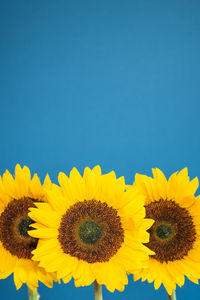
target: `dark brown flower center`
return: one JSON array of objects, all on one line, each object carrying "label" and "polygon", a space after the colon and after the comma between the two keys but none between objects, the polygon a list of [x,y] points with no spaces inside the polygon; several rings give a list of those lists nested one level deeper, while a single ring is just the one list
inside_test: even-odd
[{"label": "dark brown flower center", "polygon": [[31,252],[35,249],[37,245],[38,239],[29,236],[27,231],[33,229],[30,225],[34,222],[28,217],[29,207],[34,207],[34,201],[38,201],[28,197],[25,197],[20,199],[13,199],[7,206],[3,212],[0,217],[0,240],[2,243],[3,247],[7,250],[13,255],[17,256],[19,258],[31,259],[32,255]]},{"label": "dark brown flower center", "polygon": [[89,221],[85,221],[79,228],[78,233],[80,239],[84,244],[91,245],[95,245],[98,241],[100,238],[102,234],[102,227],[96,222],[91,220],[87,220]]},{"label": "dark brown flower center", "polygon": [[26,238],[30,237],[28,233],[28,231],[33,229],[33,228],[29,226],[34,223],[34,221],[28,217],[27,218],[21,219],[18,225],[18,232],[20,236],[21,234],[21,236]]},{"label": "dark brown flower center", "polygon": [[162,224],[158,225],[155,229],[155,233],[158,238],[162,240],[166,240],[171,238],[173,233],[173,227],[169,224]]},{"label": "dark brown flower center", "polygon": [[58,239],[64,252],[78,258],[88,262],[88,263],[103,262],[109,261],[112,256],[115,255],[121,246],[124,240],[124,232],[122,227],[120,218],[117,213],[117,210],[109,206],[105,203],[95,200],[84,200],[86,201],[76,203],[70,207],[62,218],[60,227]]},{"label": "dark brown flower center", "polygon": [[193,247],[193,243],[195,242],[196,238],[196,233],[195,228],[192,217],[189,213],[187,209],[181,207],[176,203],[172,200],[167,200],[161,199],[158,201],[152,202],[146,206],[146,217],[154,219],[155,223],[153,225],[148,231],[150,234],[150,241],[146,245],[156,253],[151,257],[157,260],[161,262],[161,263],[171,261],[179,260],[186,256]]}]

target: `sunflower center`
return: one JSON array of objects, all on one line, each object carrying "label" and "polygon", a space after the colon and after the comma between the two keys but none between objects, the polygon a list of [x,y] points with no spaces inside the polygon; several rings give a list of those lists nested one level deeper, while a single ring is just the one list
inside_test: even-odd
[{"label": "sunflower center", "polygon": [[25,238],[26,238],[30,237],[28,233],[28,231],[34,229],[31,227],[30,226],[33,222],[34,224],[33,220],[28,217],[27,218],[21,219],[18,225],[18,231],[19,235],[20,235]]},{"label": "sunflower center", "polygon": [[172,236],[173,232],[173,227],[169,224],[161,224],[157,226],[155,230],[155,233],[159,239],[164,240],[168,239]]},{"label": "sunflower center", "polygon": [[156,253],[151,257],[157,260],[162,263],[165,262],[179,260],[185,257],[192,248],[194,243],[196,239],[196,232],[192,217],[187,209],[181,207],[176,203],[172,200],[168,200],[160,199],[159,201],[155,201],[146,206],[146,217],[154,219],[155,223],[153,225],[148,231],[150,234],[150,241],[146,245]]},{"label": "sunflower center", "polygon": [[122,227],[121,221],[116,209],[110,207],[105,203],[93,199],[91,200],[86,200],[78,202],[70,207],[63,216],[60,225],[58,239],[62,248],[63,252],[82,260],[86,261],[89,263],[104,262],[109,261],[111,257],[117,253],[121,246],[124,240],[124,231]]},{"label": "sunflower center", "polygon": [[0,216],[0,240],[4,248],[8,251],[13,255],[19,258],[30,259],[33,257],[31,252],[35,249],[37,245],[38,239],[28,236],[28,230],[34,229],[29,226],[34,222],[28,217],[29,207],[35,207],[34,202],[39,201],[28,197],[26,197],[19,199],[14,199],[9,203]]},{"label": "sunflower center", "polygon": [[100,225],[96,222],[91,220],[92,221],[86,221],[79,227],[78,234],[82,242],[87,245],[95,245],[100,238],[102,234],[102,229]]}]

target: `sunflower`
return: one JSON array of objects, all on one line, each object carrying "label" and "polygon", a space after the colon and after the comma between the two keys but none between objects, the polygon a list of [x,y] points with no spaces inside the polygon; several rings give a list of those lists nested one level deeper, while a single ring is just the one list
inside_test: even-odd
[{"label": "sunflower", "polygon": [[144,196],[138,194],[135,189],[125,193],[125,185],[123,177],[116,179],[115,173],[111,172],[105,175],[101,175],[101,170],[98,165],[93,169],[85,168],[83,178],[79,173],[75,167],[71,172],[69,178],[63,173],[60,173],[58,177],[60,187],[55,185],[48,192],[48,203],[36,203],[37,208],[31,208],[29,214],[30,218],[36,221],[37,229],[30,232],[30,236],[40,238],[37,249],[33,251],[33,260],[40,261],[39,265],[43,267],[50,272],[57,272],[59,279],[63,279],[64,283],[69,282],[73,276],[76,287],[83,286],[88,286],[96,280],[98,284],[104,284],[108,290],[113,292],[115,289],[122,291],[128,282],[126,270],[130,268],[135,269],[141,268],[148,260],[148,255],[154,253],[141,243],[149,241],[149,235],[146,230],[152,225],[153,221],[145,218]]},{"label": "sunflower", "polygon": [[141,277],[142,281],[154,282],[155,289],[158,289],[162,283],[170,296],[176,288],[176,284],[181,287],[184,284],[185,276],[192,281],[197,283],[200,276],[200,197],[195,197],[194,194],[198,186],[198,179],[189,180],[187,167],[181,171],[175,173],[167,180],[162,172],[158,169],[153,169],[153,178],[142,175],[136,174],[133,188],[136,188],[140,194],[146,197],[145,205],[147,218],[152,218],[155,222],[148,231],[150,234],[150,240],[146,245],[156,254],[150,257],[147,268],[143,268],[135,272],[134,279],[138,281]]},{"label": "sunflower", "polygon": [[33,221],[28,216],[29,207],[34,207],[36,202],[46,201],[46,196],[43,188],[50,188],[52,184],[48,175],[46,176],[43,187],[36,173],[31,180],[31,175],[28,167],[24,166],[23,169],[18,165],[16,165],[14,179],[7,169],[0,180],[0,255],[1,259],[0,270],[0,279],[3,279],[14,273],[14,281],[17,289],[19,289],[23,283],[26,283],[30,289],[34,291],[38,285],[38,279],[51,288],[53,279],[56,279],[56,275],[47,273],[43,268],[39,267],[37,262],[32,261],[32,251],[37,247],[38,239],[29,236],[28,231],[34,228],[29,226],[34,226]]}]

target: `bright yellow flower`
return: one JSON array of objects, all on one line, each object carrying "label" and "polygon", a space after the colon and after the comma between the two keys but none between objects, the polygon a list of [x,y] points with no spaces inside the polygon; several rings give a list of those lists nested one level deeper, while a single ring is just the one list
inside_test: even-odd
[{"label": "bright yellow flower", "polygon": [[33,251],[34,256],[33,260],[40,261],[40,265],[50,272],[58,271],[58,278],[62,278],[65,283],[69,282],[73,276],[76,287],[81,286],[87,286],[91,284],[96,280],[99,284],[103,284],[112,292],[116,289],[122,291],[128,282],[126,270],[131,269],[137,269],[144,265],[148,260],[148,255],[153,253],[141,243],[149,241],[149,235],[146,230],[152,225],[153,221],[145,218],[144,196],[138,194],[135,189],[125,193],[125,185],[123,176],[117,180],[114,172],[105,175],[101,175],[101,170],[98,165],[92,170],[85,168],[83,178],[79,173],[75,167],[71,172],[69,178],[63,173],[60,173],[58,179],[61,187],[54,185],[48,193],[48,204],[40,203],[35,204],[38,208],[31,208],[30,217],[37,222],[37,229],[29,233],[34,237],[40,238],[37,249]]},{"label": "bright yellow flower", "polygon": [[33,207],[37,201],[46,201],[46,196],[44,188],[50,188],[52,184],[47,174],[43,187],[36,173],[31,180],[31,175],[29,170],[26,166],[22,169],[18,164],[15,169],[15,177],[14,179],[7,169],[2,178],[0,176],[0,255],[1,259],[0,268],[0,279],[4,279],[13,273],[15,284],[18,290],[24,282],[26,283],[31,290],[35,290],[38,285],[38,279],[49,287],[52,287],[53,279],[56,278],[55,274],[48,274],[43,268],[39,267],[37,262],[32,261],[32,255],[31,251],[36,248],[38,240],[35,238],[30,237],[27,231],[31,229],[29,226],[34,226],[33,221],[28,216],[29,207]]},{"label": "bright yellow flower", "polygon": [[136,174],[133,187],[137,189],[141,195],[146,196],[145,208],[146,206],[146,216],[153,219],[155,222],[152,227],[147,231],[150,233],[150,241],[146,244],[151,250],[155,252],[155,256],[151,256],[147,268],[143,268],[134,275],[134,279],[137,280],[140,278],[149,282],[154,282],[155,289],[158,289],[162,283],[169,294],[172,295],[172,290],[176,290],[176,284],[181,287],[184,283],[185,278],[184,275],[188,277],[193,282],[197,283],[200,276],[200,197],[195,197],[194,194],[198,186],[198,179],[196,178],[190,181],[188,174],[187,167],[178,173],[174,173],[167,181],[163,173],[158,169],[153,169],[153,178],[142,175]]}]

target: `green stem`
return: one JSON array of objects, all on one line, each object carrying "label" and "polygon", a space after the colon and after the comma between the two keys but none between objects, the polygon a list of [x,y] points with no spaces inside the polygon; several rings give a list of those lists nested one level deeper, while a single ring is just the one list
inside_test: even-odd
[{"label": "green stem", "polygon": [[33,291],[29,288],[28,287],[29,300],[39,300],[40,296],[37,291],[37,288],[36,291]]},{"label": "green stem", "polygon": [[176,300],[176,294],[174,289],[172,292],[172,295],[168,295],[168,300]]},{"label": "green stem", "polygon": [[101,285],[98,284],[96,280],[94,282],[94,286],[95,300],[103,300],[102,295],[102,289]]}]

